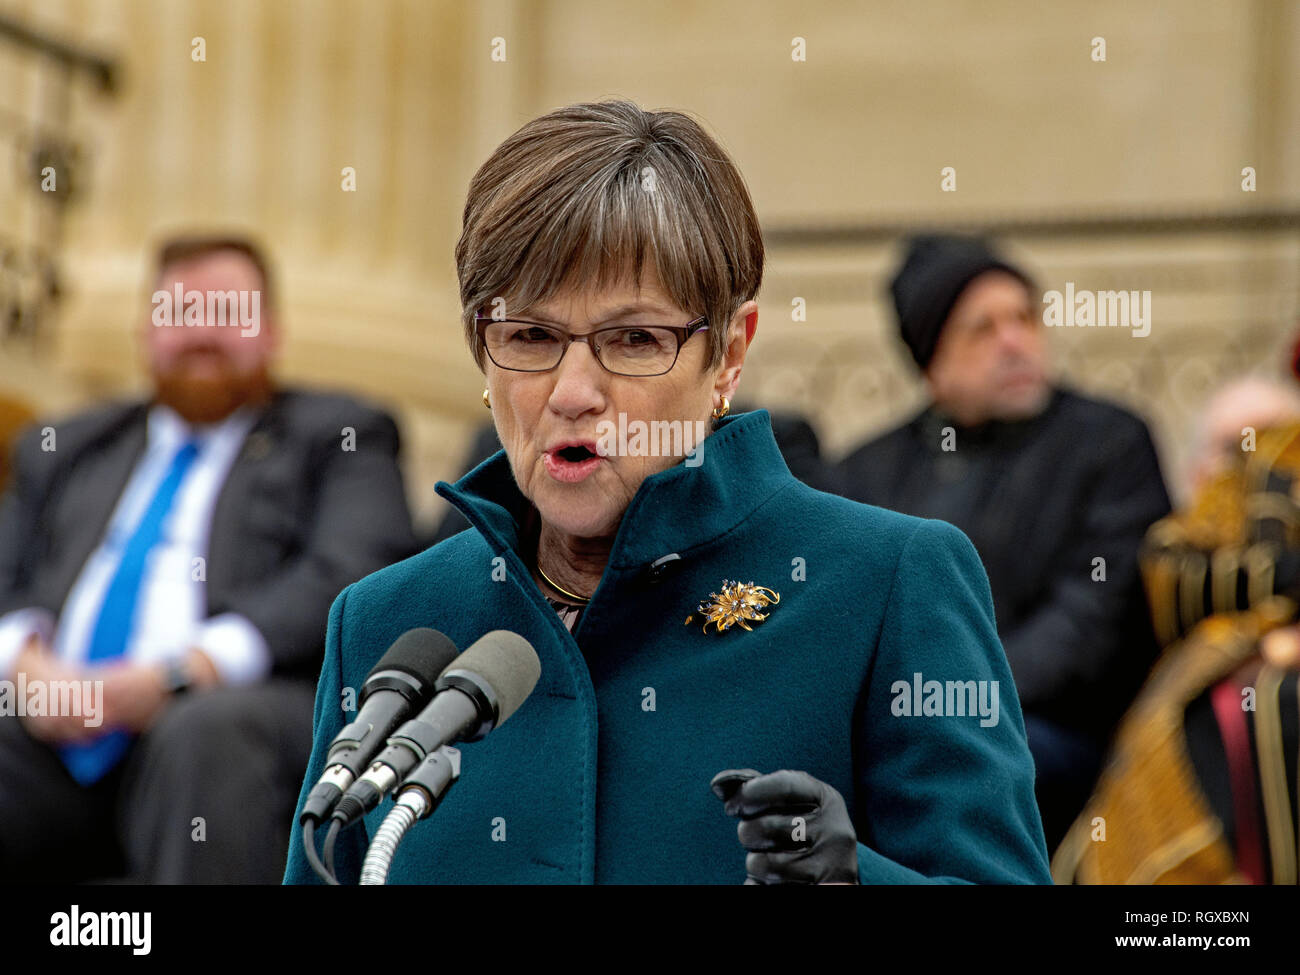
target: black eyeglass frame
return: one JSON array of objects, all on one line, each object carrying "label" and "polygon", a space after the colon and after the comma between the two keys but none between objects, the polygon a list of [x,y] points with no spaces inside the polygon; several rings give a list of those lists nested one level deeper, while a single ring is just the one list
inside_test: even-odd
[{"label": "black eyeglass frame", "polygon": [[[577,341],[586,342],[594,357],[601,367],[612,374],[632,378],[650,378],[667,374],[674,368],[683,346],[693,335],[709,328],[707,316],[702,316],[683,326],[651,325],[618,325],[601,328],[582,334],[574,334],[557,326],[517,319],[495,319],[489,316],[477,315],[475,319],[475,333],[478,343],[488,357],[498,368],[527,373],[539,373],[551,371],[559,366],[572,343]],[[622,331],[635,328],[668,330],[677,340],[677,348],[672,362],[660,373],[622,373],[609,368],[601,358],[598,345],[591,342],[592,337],[611,331]],[[541,328],[558,335],[565,340],[565,345],[555,364],[543,369],[524,369],[505,366],[494,359],[484,337],[488,325],[505,323],[524,325]]]}]

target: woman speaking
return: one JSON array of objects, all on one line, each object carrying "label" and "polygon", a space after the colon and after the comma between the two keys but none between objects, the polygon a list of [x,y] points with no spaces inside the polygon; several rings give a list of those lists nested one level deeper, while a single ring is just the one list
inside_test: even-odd
[{"label": "woman speaking", "polygon": [[[314,745],[298,811],[325,768],[330,741],[354,715],[342,708],[387,647],[407,629],[430,626],[464,650],[489,631],[506,628],[529,640],[541,660],[541,679],[516,713],[480,741],[463,745],[460,778],[431,817],[413,826],[391,866],[390,883],[1049,883],[1050,879],[1021,712],[995,625],[988,583],[974,548],[958,529],[822,494],[791,476],[775,444],[767,412],[729,413],[756,328],[764,252],[758,221],[742,177],[718,144],[689,117],[617,101],[567,106],[528,123],[497,148],[471,181],[456,256],[465,339],[487,383],[483,395],[504,449],[440,492],[473,527],[346,588],[333,603],[315,711]],[[367,844],[393,805],[386,801],[338,839],[334,865],[340,883],[357,883]],[[314,882],[295,819],[285,882]]]}]

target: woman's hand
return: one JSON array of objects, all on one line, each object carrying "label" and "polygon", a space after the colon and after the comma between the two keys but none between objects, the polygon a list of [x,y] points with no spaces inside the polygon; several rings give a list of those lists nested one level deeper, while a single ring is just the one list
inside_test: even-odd
[{"label": "woman's hand", "polygon": [[739,817],[738,837],[746,851],[747,884],[858,884],[857,836],[842,796],[831,786],[802,771],[783,770],[764,775],[751,769],[720,771],[711,782],[712,791],[723,801],[726,814]]}]

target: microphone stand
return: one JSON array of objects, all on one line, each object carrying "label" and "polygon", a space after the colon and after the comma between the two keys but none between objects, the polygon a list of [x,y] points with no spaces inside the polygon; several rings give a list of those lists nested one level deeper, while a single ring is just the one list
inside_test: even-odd
[{"label": "microphone stand", "polygon": [[460,752],[454,746],[444,745],[428,755],[406,778],[399,789],[394,807],[386,817],[371,843],[363,863],[360,878],[360,885],[385,885],[398,846],[410,828],[415,822],[428,816],[436,809],[451,786],[458,780],[460,772]]}]

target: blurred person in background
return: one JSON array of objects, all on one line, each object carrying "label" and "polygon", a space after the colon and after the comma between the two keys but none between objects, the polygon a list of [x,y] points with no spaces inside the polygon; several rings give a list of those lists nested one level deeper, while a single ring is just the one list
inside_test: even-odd
[{"label": "blurred person in background", "polygon": [[1212,396],[1195,425],[1191,439],[1193,445],[1187,465],[1188,495],[1193,499],[1201,495],[1213,481],[1222,476],[1235,477],[1260,432],[1290,426],[1300,420],[1300,389],[1295,384],[1252,374],[1228,383]]},{"label": "blurred person in background", "polygon": [[1292,384],[1249,375],[1228,384],[1210,399],[1192,434],[1194,449],[1188,463],[1190,491],[1189,500],[1179,511],[1152,526],[1142,548],[1143,573],[1157,639],[1166,648],[1191,633],[1200,622],[1213,614],[1251,609],[1275,594],[1290,596],[1300,593],[1300,547],[1297,543],[1296,501],[1289,494],[1293,475],[1288,465],[1300,412],[1300,391]]},{"label": "blurred person in background", "polygon": [[840,491],[856,500],[954,524],[970,537],[989,575],[999,631],[1023,706],[1029,745],[1037,767],[1036,791],[1049,848],[1059,840],[1089,794],[1109,735],[1156,656],[1142,595],[1137,556],[1143,533],[1171,508],[1152,441],[1144,421],[1119,407],[1082,396],[1052,384],[1040,302],[1030,277],[977,238],[936,235],[915,238],[890,286],[902,338],[923,376],[932,401],[914,417],[849,454],[839,465]]},{"label": "blurred person in background", "polygon": [[1295,884],[1297,880],[1296,823],[1300,818],[1295,779],[1298,755],[1297,673],[1300,669],[1300,630],[1294,623],[1300,591],[1300,507],[1294,490],[1300,482],[1300,395],[1294,385],[1249,376],[1225,386],[1207,405],[1193,440],[1190,502],[1151,528],[1142,553],[1144,575],[1164,653],[1121,726],[1095,792],[1052,860],[1057,883]]},{"label": "blurred person in background", "polygon": [[[158,257],[154,304],[141,335],[153,388],[149,400],[113,403],[28,432],[14,449],[13,480],[0,511],[0,674],[31,689],[62,681],[102,681],[102,711],[94,725],[78,714],[0,715],[0,882],[61,882],[119,877],[148,882],[275,882],[282,872],[287,820],[310,747],[313,703],[329,603],[340,590],[363,575],[413,552],[414,544],[398,462],[398,431],[391,417],[348,397],[279,387],[270,375],[280,337],[266,263],[256,245],[239,238],[192,237],[166,243]],[[233,300],[212,320],[211,294]]]}]

